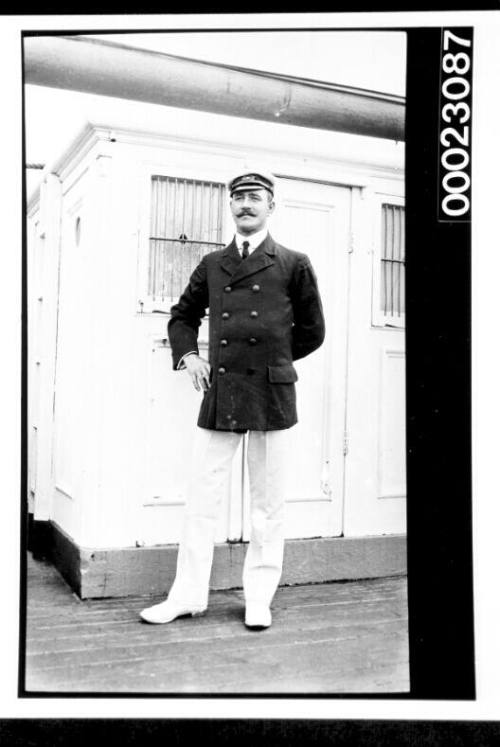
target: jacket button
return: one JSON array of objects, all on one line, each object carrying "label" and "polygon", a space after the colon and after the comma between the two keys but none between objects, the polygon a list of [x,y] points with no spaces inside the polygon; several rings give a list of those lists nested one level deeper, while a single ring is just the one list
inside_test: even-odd
[{"label": "jacket button", "polygon": [[222,318],[224,319],[228,319],[230,315],[229,312],[226,311],[222,313]]},{"label": "jacket button", "polygon": [[253,292],[257,292],[260,291],[260,285],[256,284],[252,286],[252,290]]},{"label": "jacket button", "polygon": [[220,342],[221,346],[227,346],[228,343],[227,339],[221,339]]},{"label": "jacket button", "polygon": [[226,286],[224,289],[225,292],[231,292],[232,289],[231,286]]},{"label": "jacket button", "polygon": [[258,312],[254,310],[250,312],[250,317],[254,318],[258,317]]},{"label": "jacket button", "polygon": [[257,343],[257,339],[253,337],[251,337],[250,339],[249,337],[249,342],[251,345],[255,345]]},{"label": "jacket button", "polygon": [[219,367],[218,372],[221,376],[222,375],[226,373],[226,369],[223,367]]}]

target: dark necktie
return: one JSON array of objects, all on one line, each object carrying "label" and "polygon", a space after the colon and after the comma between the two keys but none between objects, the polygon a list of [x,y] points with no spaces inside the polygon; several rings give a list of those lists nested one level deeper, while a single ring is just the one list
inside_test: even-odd
[{"label": "dark necktie", "polygon": [[245,260],[249,255],[249,242],[245,240],[242,244],[242,260]]}]

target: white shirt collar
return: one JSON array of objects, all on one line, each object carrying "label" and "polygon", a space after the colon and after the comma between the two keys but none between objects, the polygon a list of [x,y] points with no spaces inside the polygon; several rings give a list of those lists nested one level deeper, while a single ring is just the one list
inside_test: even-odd
[{"label": "white shirt collar", "polygon": [[249,236],[242,235],[237,232],[235,235],[236,245],[237,243],[237,247],[241,252],[243,242],[246,241],[249,243],[249,254],[255,249],[263,242],[266,237],[269,229],[265,228]]}]

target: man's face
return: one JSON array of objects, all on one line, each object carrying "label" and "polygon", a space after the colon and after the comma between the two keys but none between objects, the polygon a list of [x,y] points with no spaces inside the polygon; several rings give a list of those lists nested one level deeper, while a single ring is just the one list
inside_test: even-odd
[{"label": "man's face", "polygon": [[269,193],[264,189],[254,189],[235,192],[231,198],[230,205],[232,214],[238,233],[249,235],[257,232],[265,228],[268,218],[274,210],[274,203],[270,198]]}]

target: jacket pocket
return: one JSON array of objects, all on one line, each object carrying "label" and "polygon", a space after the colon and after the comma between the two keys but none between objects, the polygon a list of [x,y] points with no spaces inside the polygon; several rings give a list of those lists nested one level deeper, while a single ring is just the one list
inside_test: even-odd
[{"label": "jacket pocket", "polygon": [[268,366],[268,378],[271,383],[288,384],[295,383],[298,379],[297,373],[292,363],[280,366]]}]

